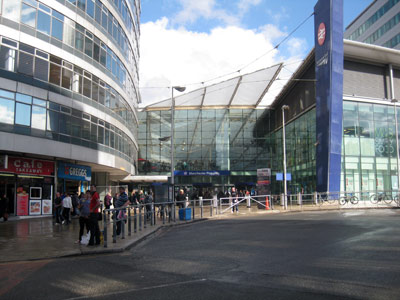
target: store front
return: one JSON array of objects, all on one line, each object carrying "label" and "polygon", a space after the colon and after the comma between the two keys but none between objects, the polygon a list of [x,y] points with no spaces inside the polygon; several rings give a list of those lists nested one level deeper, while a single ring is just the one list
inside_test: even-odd
[{"label": "store front", "polygon": [[64,162],[58,162],[58,169],[57,173],[58,181],[58,186],[57,191],[63,193],[79,193],[77,194],[83,193],[89,189],[89,185],[91,180],[91,166],[77,165]]},{"label": "store front", "polygon": [[2,157],[0,167],[0,191],[2,195],[5,194],[9,200],[8,211],[10,215],[23,216],[30,216],[51,215],[52,211],[54,178],[54,162],[51,161],[28,158],[14,157],[6,155]]}]

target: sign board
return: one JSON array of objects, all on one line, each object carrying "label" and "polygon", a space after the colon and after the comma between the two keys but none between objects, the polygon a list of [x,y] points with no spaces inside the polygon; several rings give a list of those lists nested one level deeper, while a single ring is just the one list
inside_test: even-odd
[{"label": "sign board", "polygon": [[276,173],[276,180],[279,181],[283,181],[284,180],[283,177],[283,173]]},{"label": "sign board", "polygon": [[174,171],[174,175],[177,176],[228,176],[230,175],[230,171]]},{"label": "sign board", "polygon": [[91,181],[91,167],[87,166],[70,164],[68,163],[59,162],[58,165],[58,173],[57,171],[58,178],[62,178],[71,180],[84,181]]},{"label": "sign board", "polygon": [[49,161],[29,158],[13,157],[9,156],[7,164],[8,165],[0,166],[0,171],[4,172],[8,172],[18,174],[34,175],[41,176],[54,176],[54,161]]},{"label": "sign board", "polygon": [[316,164],[317,192],[340,192],[341,164],[342,122],[343,108],[343,63],[344,59],[343,38],[343,0],[319,0],[314,8],[315,52],[316,96],[316,135],[317,139],[316,156]]},{"label": "sign board", "polygon": [[266,195],[270,194],[271,174],[271,169],[267,168],[262,168],[264,169],[257,169],[257,191],[258,195]]}]

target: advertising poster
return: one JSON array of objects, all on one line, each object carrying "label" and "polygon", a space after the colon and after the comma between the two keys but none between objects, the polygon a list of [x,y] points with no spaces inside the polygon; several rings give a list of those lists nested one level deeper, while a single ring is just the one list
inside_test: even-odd
[{"label": "advertising poster", "polygon": [[40,215],[41,213],[41,200],[32,200],[30,201],[29,210],[29,214],[32,215]]},{"label": "advertising poster", "polygon": [[28,209],[29,196],[27,192],[22,189],[24,188],[18,188],[17,191],[17,215],[20,216],[27,216],[29,212]]},{"label": "advertising poster", "polygon": [[42,203],[42,214],[45,215],[51,215],[52,213],[52,200],[43,200]]}]

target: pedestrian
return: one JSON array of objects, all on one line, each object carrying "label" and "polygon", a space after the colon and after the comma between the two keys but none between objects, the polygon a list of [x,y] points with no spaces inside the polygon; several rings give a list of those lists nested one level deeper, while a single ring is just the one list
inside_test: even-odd
[{"label": "pedestrian", "polygon": [[186,197],[185,197],[183,189],[180,189],[178,194],[176,198],[176,201],[179,207],[179,208],[183,208],[185,207],[185,203]]},{"label": "pedestrian", "polygon": [[129,198],[130,203],[134,205],[138,204],[138,198],[137,191],[135,190],[133,190],[130,197]]},{"label": "pedestrian", "polygon": [[90,239],[88,245],[88,246],[99,245],[100,243],[100,231],[98,223],[99,214],[100,210],[99,211],[100,205],[100,200],[99,195],[96,190],[96,187],[93,183],[90,187],[91,197],[89,208],[89,212],[90,212],[89,216],[90,232]]},{"label": "pedestrian", "polygon": [[152,211],[152,207],[153,201],[152,191],[151,190],[148,194],[147,196],[146,194],[145,201],[146,206],[147,220],[149,220],[150,219]]},{"label": "pedestrian", "polygon": [[64,219],[63,224],[64,224],[68,225],[70,222],[70,214],[72,206],[72,202],[71,198],[67,193],[65,197],[62,201],[63,213],[63,217]]},{"label": "pedestrian", "polygon": [[71,212],[72,216],[79,216],[79,209],[78,211],[79,200],[78,196],[76,192],[75,192],[71,194],[72,206],[73,208]]},{"label": "pedestrian", "polygon": [[232,212],[235,212],[235,209],[237,213],[238,211],[238,195],[236,191],[235,187],[232,187],[231,192],[232,209]]},{"label": "pedestrian", "polygon": [[62,202],[61,195],[58,191],[56,194],[56,196],[54,201],[55,215],[56,217],[55,224],[58,225],[62,222],[62,217],[61,213],[62,209]]},{"label": "pedestrian", "polygon": [[[115,202],[115,205],[114,203],[115,208],[121,208],[130,205],[130,201],[129,201],[127,193],[125,191],[125,187],[121,186],[119,188],[119,196]],[[122,219],[125,223],[125,216],[124,218],[125,210],[126,209],[121,209],[123,210],[118,210],[115,212],[117,215],[117,227],[116,232],[117,236],[121,234]]]},{"label": "pedestrian", "polygon": [[6,195],[5,193],[1,198],[0,203],[0,218],[4,218],[3,219],[4,222],[8,220],[8,210],[9,200]]},{"label": "pedestrian", "polygon": [[[111,206],[112,200],[113,199],[109,191],[105,196],[104,199],[104,205],[106,210],[109,210]],[[107,215],[110,216],[110,211],[107,211]]]},{"label": "pedestrian", "polygon": [[85,226],[86,228],[86,232],[87,234],[90,230],[90,224],[89,220],[90,210],[90,205],[91,197],[90,190],[87,190],[85,194],[79,201],[78,206],[80,215],[79,218],[80,229],[79,234],[79,238],[77,242],[77,243],[81,243],[82,238]]}]

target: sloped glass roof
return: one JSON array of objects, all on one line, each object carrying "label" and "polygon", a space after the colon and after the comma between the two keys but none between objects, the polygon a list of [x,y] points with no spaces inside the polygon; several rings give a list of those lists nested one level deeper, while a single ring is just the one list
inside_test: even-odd
[{"label": "sloped glass roof", "polygon": [[[175,108],[193,108],[232,107],[257,107],[277,77],[282,68],[282,63],[247,74],[243,75],[215,84],[197,89],[181,95],[174,97],[175,101]],[[163,101],[146,106],[144,110],[151,110],[167,108],[171,108],[171,98]]]}]

